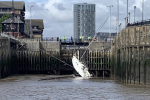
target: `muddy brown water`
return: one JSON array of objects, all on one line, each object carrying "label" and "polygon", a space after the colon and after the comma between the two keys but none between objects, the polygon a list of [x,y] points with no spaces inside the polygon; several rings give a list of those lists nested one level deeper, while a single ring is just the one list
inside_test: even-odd
[{"label": "muddy brown water", "polygon": [[150,100],[150,87],[142,86],[128,85],[122,84],[114,80],[109,79],[93,78],[89,79],[77,78],[66,78],[60,79],[62,78],[57,79],[43,80],[43,78],[47,78],[54,77],[56,76],[40,75],[22,75],[20,76],[12,76],[4,79],[0,79],[0,100]]}]

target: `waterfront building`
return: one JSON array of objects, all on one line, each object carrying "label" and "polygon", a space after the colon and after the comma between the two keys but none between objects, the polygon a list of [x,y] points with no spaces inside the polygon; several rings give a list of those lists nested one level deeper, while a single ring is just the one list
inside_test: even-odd
[{"label": "waterfront building", "polygon": [[[12,34],[11,27],[12,27],[11,24],[11,18],[9,18],[1,23],[2,25],[2,32],[4,32],[10,35],[13,35],[13,32],[15,37],[16,37],[20,36],[18,37],[21,37],[25,38],[23,37],[29,38],[30,36],[30,19],[25,19],[25,5],[24,1],[14,1],[15,16],[14,19],[13,25],[14,29]],[[32,19],[31,22],[32,22],[32,26],[33,38],[42,38],[43,30],[44,28],[43,19]],[[10,14],[11,14],[12,5],[12,1],[0,1],[0,19],[3,15]]]},{"label": "waterfront building", "polygon": [[[19,19],[24,22],[25,18],[25,5],[24,1],[14,1],[15,15],[15,17],[19,16]],[[12,1],[0,1],[0,19],[3,15],[8,14],[12,13],[11,12],[12,6]]]},{"label": "waterfront building", "polygon": [[[33,38],[42,38],[43,34],[44,25],[43,20],[44,19],[31,19],[32,26]],[[30,34],[30,19],[25,19],[25,25],[26,23],[25,27],[26,31],[25,29],[25,33]]]},{"label": "waterfront building", "polygon": [[[25,35],[24,26],[25,25],[23,21],[15,17],[14,20],[13,24],[14,28],[13,30],[15,38],[16,37],[26,37],[27,35],[26,33]],[[8,19],[2,22],[2,32],[4,32],[10,35],[14,35],[13,34],[11,30],[11,26],[12,28],[11,23],[11,18]]]},{"label": "waterfront building", "polygon": [[[26,35],[24,30],[25,22],[25,5],[24,1],[15,1],[14,4],[14,19],[13,24],[11,24],[12,20],[11,21],[11,17],[9,18],[6,20],[5,20],[1,23],[2,25],[2,32],[4,32],[10,35],[14,35],[16,37],[27,37],[27,33]],[[0,1],[0,18],[4,15],[10,14],[10,16],[11,16],[12,6],[12,1]],[[13,33],[11,29],[11,28],[13,28]]]},{"label": "waterfront building", "polygon": [[95,34],[95,4],[79,3],[78,4],[74,4],[74,39],[78,40],[80,37],[81,35],[82,39],[87,38],[90,36],[92,38]]}]

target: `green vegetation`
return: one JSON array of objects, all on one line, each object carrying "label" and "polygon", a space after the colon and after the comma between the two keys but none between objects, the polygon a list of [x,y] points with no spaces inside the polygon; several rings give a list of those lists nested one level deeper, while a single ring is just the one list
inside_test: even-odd
[{"label": "green vegetation", "polygon": [[1,23],[9,18],[10,18],[10,14],[5,14],[7,15],[3,15],[0,19],[0,33],[2,30],[2,24]]}]

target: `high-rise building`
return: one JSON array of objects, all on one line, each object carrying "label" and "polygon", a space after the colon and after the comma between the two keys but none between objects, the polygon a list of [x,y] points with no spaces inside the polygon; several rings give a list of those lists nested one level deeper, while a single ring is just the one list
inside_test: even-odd
[{"label": "high-rise building", "polygon": [[95,4],[80,3],[78,4],[74,4],[74,39],[79,39],[81,35],[82,38],[88,38],[89,35],[91,38],[95,35]]}]

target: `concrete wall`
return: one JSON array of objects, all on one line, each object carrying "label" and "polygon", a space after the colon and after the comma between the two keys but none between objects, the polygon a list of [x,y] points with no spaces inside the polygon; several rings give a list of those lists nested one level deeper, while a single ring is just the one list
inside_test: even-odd
[{"label": "concrete wall", "polygon": [[108,50],[111,48],[111,43],[109,42],[91,42],[90,46],[89,47],[89,51],[95,51]]},{"label": "concrete wall", "polygon": [[118,48],[130,45],[141,45],[150,44],[150,26],[138,26],[134,27],[131,27],[121,30],[118,35],[117,35],[113,41],[114,45]]},{"label": "concrete wall", "polygon": [[36,40],[38,41],[34,40],[32,41],[26,41],[26,44],[25,45],[27,50],[30,51],[39,51],[40,49],[40,41]]},{"label": "concrete wall", "polygon": [[40,48],[46,51],[53,51],[60,52],[60,42],[54,41],[41,41],[40,44]]},{"label": "concrete wall", "polygon": [[8,56],[10,55],[10,50],[9,52],[10,49],[8,39],[4,37],[0,37],[0,78],[4,77],[4,72],[7,68],[8,67],[6,63],[7,61]]},{"label": "concrete wall", "polygon": [[25,42],[25,46],[26,50],[31,51],[37,51],[41,50],[48,51],[55,51],[60,52],[60,42],[54,41],[42,41],[38,39],[27,39],[23,42]]},{"label": "concrete wall", "polygon": [[10,74],[14,74],[16,71],[17,65],[16,61],[17,63],[16,49],[17,45],[16,47],[16,43],[9,41],[11,40],[5,37],[0,37],[0,78],[3,78],[9,76]]},{"label": "concrete wall", "polygon": [[112,73],[113,75],[118,77],[122,82],[130,84],[150,84],[150,62],[149,64],[150,60],[150,26],[137,26],[135,27],[129,27],[120,31],[120,33],[115,38],[112,43],[111,51],[112,53],[112,61],[114,61],[112,67]]}]

